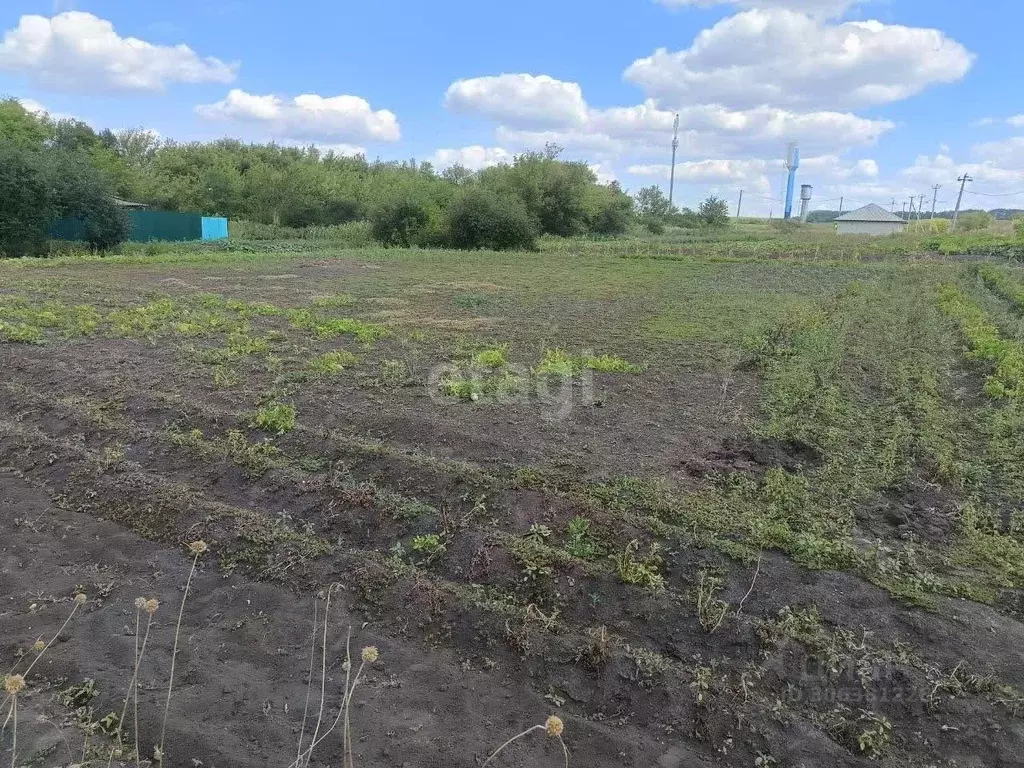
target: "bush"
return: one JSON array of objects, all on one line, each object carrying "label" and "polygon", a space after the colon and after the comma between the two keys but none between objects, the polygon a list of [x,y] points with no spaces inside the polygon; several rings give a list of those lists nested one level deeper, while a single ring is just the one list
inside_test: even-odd
[{"label": "bush", "polygon": [[964,232],[979,231],[989,228],[995,218],[989,213],[985,211],[970,211],[959,216],[957,223],[957,231]]},{"label": "bush", "polygon": [[668,217],[668,222],[675,226],[685,229],[695,229],[701,226],[702,222],[700,216],[690,208],[685,207],[674,212]]},{"label": "bush", "polygon": [[592,171],[583,163],[561,161],[557,159],[562,149],[555,145],[548,145],[544,152],[528,152],[516,157],[513,165],[500,165],[480,171],[479,178],[482,185],[504,198],[515,197],[522,201],[528,214],[542,233],[566,237],[588,232],[588,219],[587,196],[597,180]]},{"label": "bush", "polygon": [[625,233],[628,229],[634,215],[633,199],[620,190],[616,184],[608,186],[602,186],[596,185],[591,188],[588,201],[588,207],[590,211],[587,218],[588,227],[590,232],[604,235],[616,235]]},{"label": "bush", "polygon": [[53,203],[47,176],[39,153],[17,147],[13,143],[1,142],[0,147],[0,199],[3,203],[0,207],[0,255],[10,257],[41,253],[45,247],[48,227],[54,213]]},{"label": "bush", "polygon": [[426,204],[403,196],[394,196],[376,205],[370,216],[372,236],[385,247],[395,246],[410,247],[415,244],[421,244],[421,240],[430,223],[431,215]]},{"label": "bush", "polygon": [[467,185],[457,197],[446,215],[445,230],[446,243],[451,247],[461,249],[490,249],[495,250],[534,249],[537,231],[522,202],[514,197],[501,197],[476,185]]},{"label": "bush", "polygon": [[1024,217],[1019,217],[1014,219],[1013,224],[1014,231],[1017,237],[1024,239]]},{"label": "bush", "polygon": [[701,203],[698,210],[698,215],[701,222],[704,226],[719,227],[724,226],[728,224],[729,216],[729,210],[728,203],[723,199],[713,195],[710,196]]},{"label": "bush", "polygon": [[643,219],[642,222],[643,226],[653,235],[661,235],[665,233],[666,227],[663,219],[651,216]]}]

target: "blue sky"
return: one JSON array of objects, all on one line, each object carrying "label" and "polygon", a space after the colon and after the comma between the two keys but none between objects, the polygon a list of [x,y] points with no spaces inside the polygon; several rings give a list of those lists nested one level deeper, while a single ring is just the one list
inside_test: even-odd
[{"label": "blue sky", "polygon": [[134,0],[8,0],[0,12],[0,91],[55,114],[76,116],[102,128],[146,127],[177,141],[227,137],[325,146],[387,159],[411,158],[480,167],[554,140],[566,148],[566,157],[588,161],[603,179],[616,178],[630,190],[651,183],[667,186],[672,117],[681,114],[681,146],[677,170],[676,200],[688,205],[713,192],[732,200],[745,188],[745,214],[777,212],[787,142],[799,141],[805,161],[798,180],[815,185],[815,208],[858,204],[906,199],[940,184],[939,203],[953,204],[957,176],[966,171],[974,177],[965,205],[984,207],[1024,206],[1024,98],[1017,84],[1024,62],[1018,31],[1024,26],[1024,2],[991,0],[973,4],[943,0],[626,0],[598,3],[579,0],[521,0],[513,5],[464,0],[348,2],[321,0],[187,0],[141,3]]}]

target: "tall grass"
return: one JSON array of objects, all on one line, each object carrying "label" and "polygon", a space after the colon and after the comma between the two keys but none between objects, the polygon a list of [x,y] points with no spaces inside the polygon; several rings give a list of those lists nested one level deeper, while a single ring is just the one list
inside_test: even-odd
[{"label": "tall grass", "polygon": [[239,220],[231,222],[231,239],[255,241],[296,240],[308,240],[341,244],[347,247],[360,247],[373,244],[370,223],[365,221],[354,221],[336,225],[295,228],[278,225]]}]

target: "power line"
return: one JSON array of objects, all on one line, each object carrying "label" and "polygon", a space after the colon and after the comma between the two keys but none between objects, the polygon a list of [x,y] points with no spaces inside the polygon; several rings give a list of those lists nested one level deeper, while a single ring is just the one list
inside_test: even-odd
[{"label": "power line", "polygon": [[1020,191],[1008,193],[989,193],[967,190],[965,194],[988,197],[1010,197],[1024,195],[1024,191]]},{"label": "power line", "polygon": [[774,198],[765,196],[750,192],[746,192],[746,195],[755,197],[772,202],[785,202],[780,198]]}]

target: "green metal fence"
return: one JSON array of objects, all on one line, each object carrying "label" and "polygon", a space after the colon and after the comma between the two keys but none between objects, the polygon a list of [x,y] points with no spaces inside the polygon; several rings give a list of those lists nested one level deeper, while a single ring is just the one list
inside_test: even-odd
[{"label": "green metal fence", "polygon": [[[138,210],[132,210],[127,212],[131,225],[131,230],[128,240],[134,242],[167,241],[190,241],[203,239],[203,218],[201,214]],[[85,240],[86,227],[83,221],[72,218],[65,218],[57,221],[50,227],[49,236],[54,239],[73,241]]]}]

